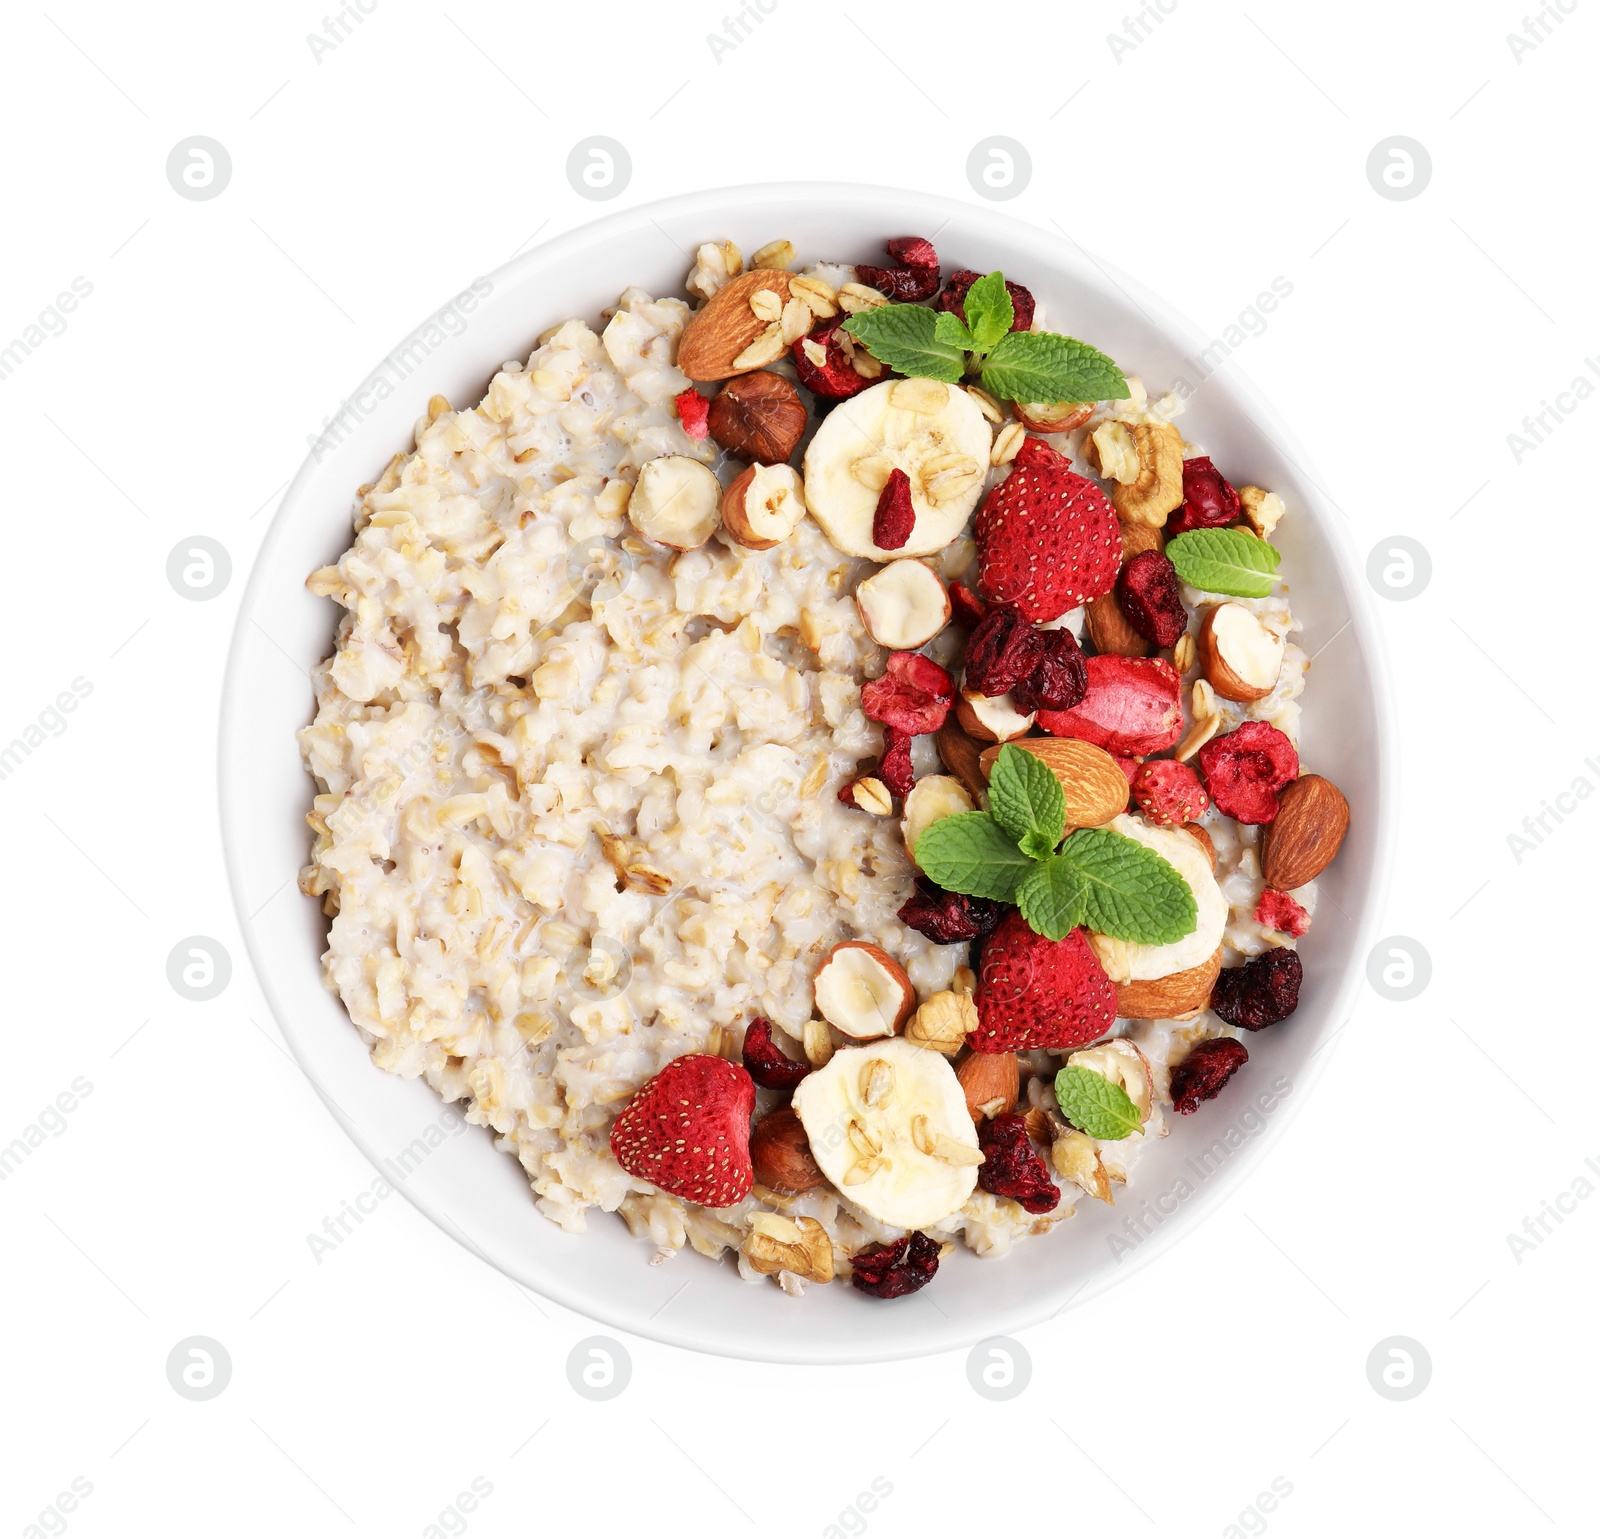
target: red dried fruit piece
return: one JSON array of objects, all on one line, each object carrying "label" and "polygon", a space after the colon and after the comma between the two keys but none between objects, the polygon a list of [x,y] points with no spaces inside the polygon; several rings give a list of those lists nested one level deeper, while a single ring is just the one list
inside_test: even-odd
[{"label": "red dried fruit piece", "polygon": [[1310,926],[1310,917],[1305,908],[1287,893],[1276,889],[1268,888],[1263,891],[1254,916],[1257,922],[1270,929],[1298,938],[1304,935]]},{"label": "red dried fruit piece", "polygon": [[1087,1045],[1109,1032],[1116,1018],[1116,993],[1081,929],[1072,931],[1059,942],[1033,932],[1018,912],[1010,911],[984,947],[977,999],[980,1027],[967,1035],[967,1045],[977,1052],[1026,1051],[1036,1049],[1068,1050]]},{"label": "red dried fruit piece", "polygon": [[888,240],[885,247],[896,265],[887,268],[857,263],[855,270],[857,281],[876,289],[896,302],[916,302],[927,298],[938,289],[940,271],[936,252],[931,243],[921,237],[902,237]]},{"label": "red dried fruit piece", "polygon": [[949,673],[931,660],[915,652],[890,652],[885,675],[864,685],[861,692],[863,710],[868,717],[909,734],[932,733],[943,724],[953,701],[954,685]]},{"label": "red dried fruit piece", "polygon": [[1222,969],[1211,995],[1210,1008],[1228,1024],[1256,1030],[1281,1022],[1295,1011],[1303,974],[1302,963],[1296,951],[1283,947],[1270,950],[1239,967]]},{"label": "red dried fruit piece", "polygon": [[1053,1210],[1059,1203],[1061,1194],[1029,1137],[1023,1114],[1011,1112],[988,1120],[978,1129],[979,1146],[986,1158],[978,1174],[979,1186],[995,1195],[1016,1200],[1028,1213],[1041,1214]]},{"label": "red dried fruit piece", "polygon": [[1069,711],[1039,711],[1037,725],[1050,734],[1080,738],[1117,755],[1141,755],[1158,753],[1172,746],[1182,734],[1181,677],[1166,659],[1132,659],[1104,653],[1086,660],[1087,688],[1082,700]]},{"label": "red dried fruit piece", "polygon": [[990,698],[1004,695],[1036,669],[1045,652],[1044,633],[1037,631],[1014,605],[1000,604],[989,609],[969,636],[963,659],[963,678],[965,686]]},{"label": "red dried fruit piece", "polygon": [[[951,272],[936,302],[936,308],[955,314],[966,324],[965,301],[968,290],[983,275],[969,269],[956,269]],[[1005,279],[1005,287],[1012,300],[1014,314],[1011,331],[1025,331],[1031,329],[1035,313],[1035,300],[1028,288]]]},{"label": "red dried fruit piece", "polygon": [[1042,710],[1068,710],[1079,704],[1087,690],[1087,661],[1071,631],[1063,629],[1038,633],[1044,638],[1044,651],[1037,666],[1028,678],[1018,683],[1012,691],[1013,702],[1019,711],[1026,713]]},{"label": "red dried fruit piece", "polygon": [[1198,457],[1183,461],[1183,482],[1184,502],[1169,518],[1166,528],[1169,537],[1196,529],[1221,527],[1233,523],[1241,516],[1242,509],[1238,491],[1216,470],[1209,457]]},{"label": "red dried fruit piece", "polygon": [[890,473],[882,490],[875,510],[872,531],[873,543],[881,549],[897,550],[903,547],[914,530],[916,514],[912,501],[909,476],[903,469],[895,468]]},{"label": "red dried fruit piece", "polygon": [[993,900],[947,891],[919,875],[914,895],[898,910],[898,919],[940,945],[977,939],[992,932],[1006,913],[1006,906]]},{"label": "red dried fruit piece", "polygon": [[710,400],[692,387],[673,398],[684,431],[692,438],[698,440],[706,439],[709,432],[708,416]]},{"label": "red dried fruit piece", "polygon": [[873,1297],[894,1298],[916,1292],[930,1281],[938,1270],[940,1245],[918,1230],[891,1243],[859,1252],[851,1258],[851,1285]]},{"label": "red dried fruit piece", "polygon": [[1281,731],[1264,722],[1245,721],[1232,732],[1212,740],[1199,750],[1198,762],[1213,801],[1221,811],[1243,823],[1257,825],[1271,822],[1279,809],[1279,793],[1298,776],[1299,760],[1293,744]]},{"label": "red dried fruit piece", "polygon": [[610,1133],[610,1148],[623,1170],[671,1195],[712,1208],[728,1207],[748,1196],[754,1179],[749,1150],[750,1122],[754,1106],[754,1084],[745,1069],[722,1058],[705,1054],[691,1054],[674,1059],[641,1087],[615,1122]]},{"label": "red dried fruit piece", "polygon": [[746,1071],[757,1085],[773,1090],[793,1090],[812,1069],[809,1063],[793,1060],[783,1053],[774,1042],[770,1023],[764,1018],[754,1018],[746,1031],[742,1051],[742,1061]]},{"label": "red dried fruit piece", "polygon": [[884,749],[880,759],[878,774],[892,794],[903,799],[910,793],[915,780],[911,757],[912,734],[890,725],[884,725]]},{"label": "red dried fruit piece", "polygon": [[[790,350],[799,383],[825,399],[843,399],[864,391],[878,382],[857,373],[838,338],[839,329],[848,317],[842,314],[820,324],[810,335],[795,342]],[[804,351],[808,341],[825,351],[825,363],[819,367]]]},{"label": "red dried fruit piece", "polygon": [[973,525],[978,548],[980,589],[994,602],[1015,604],[1025,617],[1036,622],[1049,622],[1113,588],[1121,562],[1121,534],[1112,506],[1096,484],[1070,470],[1070,461],[1036,437],[1026,437],[1010,472],[986,497]]},{"label": "red dried fruit piece", "polygon": [[1170,1088],[1175,1110],[1181,1114],[1193,1113],[1201,1102],[1215,1098],[1235,1072],[1248,1061],[1248,1052],[1242,1043],[1230,1036],[1202,1040],[1171,1073]]},{"label": "red dried fruit piece", "polygon": [[1130,795],[1132,790],[1133,782],[1142,762],[1136,758],[1113,755],[1115,761],[1129,783]]},{"label": "red dried fruit piece", "polygon": [[1181,599],[1179,580],[1171,560],[1161,551],[1149,550],[1136,555],[1123,568],[1118,578],[1117,593],[1124,614],[1135,631],[1146,640],[1160,648],[1173,647],[1187,628],[1189,617]]},{"label": "red dried fruit piece", "polygon": [[1138,766],[1131,780],[1132,797],[1137,807],[1150,822],[1161,825],[1178,825],[1198,819],[1210,806],[1210,799],[1194,770],[1187,765],[1171,760],[1155,760]]},{"label": "red dried fruit piece", "polygon": [[973,630],[988,612],[988,606],[967,586],[959,582],[952,582],[948,589],[952,610],[952,622]]},{"label": "red dried fruit piece", "polygon": [[897,265],[917,268],[938,268],[939,260],[934,246],[925,238],[910,236],[891,239],[886,242],[886,249]]}]

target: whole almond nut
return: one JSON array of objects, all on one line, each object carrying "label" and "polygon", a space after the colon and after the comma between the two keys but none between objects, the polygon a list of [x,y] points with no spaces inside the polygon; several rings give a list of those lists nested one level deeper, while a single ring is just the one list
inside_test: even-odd
[{"label": "whole almond nut", "polygon": [[794,385],[782,376],[763,370],[731,379],[710,403],[707,420],[711,437],[733,457],[764,464],[781,464],[789,460],[805,431],[809,415]]},{"label": "whole almond nut", "polygon": [[968,1109],[975,1123],[1010,1111],[1014,1108],[1020,1088],[1020,1069],[1015,1053],[972,1053],[968,1054],[957,1067],[956,1075],[965,1096]]},{"label": "whole almond nut", "polygon": [[824,1183],[826,1178],[812,1157],[806,1132],[797,1115],[791,1108],[785,1107],[770,1113],[755,1126],[750,1139],[750,1153],[756,1181],[778,1192],[793,1194],[810,1190]]},{"label": "whole almond nut", "polygon": [[1260,849],[1262,871],[1268,885],[1286,893],[1313,880],[1335,859],[1349,828],[1350,812],[1347,800],[1333,783],[1316,774],[1302,774],[1281,793],[1278,815],[1263,830]]},{"label": "whole almond nut", "polygon": [[965,731],[952,713],[933,735],[935,748],[945,769],[961,783],[975,801],[986,793],[987,781],[981,762],[983,744]]},{"label": "whole almond nut", "polygon": [[1207,961],[1185,970],[1152,980],[1139,980],[1115,985],[1117,996],[1117,1014],[1119,1018],[1154,1020],[1176,1019],[1204,1007],[1208,1002],[1221,969],[1222,949],[1221,945]]},{"label": "whole almond nut", "polygon": [[692,382],[719,381],[761,366],[758,362],[736,367],[736,361],[771,324],[751,310],[751,297],[763,289],[772,291],[782,302],[787,303],[791,274],[782,270],[755,269],[727,280],[691,318],[679,339],[677,365]]},{"label": "whole almond nut", "polygon": [[1146,657],[1152,649],[1151,643],[1138,633],[1128,621],[1115,593],[1107,593],[1092,599],[1086,607],[1085,623],[1096,652],[1132,658]]},{"label": "whole almond nut", "polygon": [[[1065,801],[1067,829],[1100,827],[1128,809],[1129,781],[1111,754],[1081,739],[1038,737],[1019,740],[1012,745],[1038,758],[1052,771],[1061,785]],[[979,763],[987,777],[1000,753],[999,746],[983,751]]]}]

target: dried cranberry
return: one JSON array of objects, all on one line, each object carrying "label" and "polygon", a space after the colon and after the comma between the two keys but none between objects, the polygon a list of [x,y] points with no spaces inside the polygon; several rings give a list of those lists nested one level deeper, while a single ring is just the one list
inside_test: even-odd
[{"label": "dried cranberry", "polygon": [[1117,591],[1123,611],[1134,630],[1147,641],[1161,648],[1174,646],[1187,627],[1188,614],[1182,602],[1177,574],[1171,560],[1161,551],[1150,550],[1138,554],[1123,567],[1118,579]]},{"label": "dried cranberry", "polygon": [[1221,527],[1234,522],[1241,516],[1241,503],[1237,490],[1216,470],[1209,457],[1197,457],[1183,462],[1183,481],[1184,503],[1169,517],[1166,533],[1174,535],[1196,529]]},{"label": "dried cranberry", "polygon": [[1017,1200],[1027,1212],[1038,1214],[1052,1211],[1059,1203],[1060,1193],[1028,1135],[1023,1114],[1012,1112],[990,1119],[979,1130],[979,1145],[986,1158],[979,1170],[979,1186],[995,1195]]},{"label": "dried cranberry", "polygon": [[1137,767],[1131,782],[1133,798],[1140,810],[1150,822],[1161,825],[1177,825],[1192,821],[1202,815],[1210,805],[1210,800],[1196,773],[1187,765],[1173,760],[1154,760]]},{"label": "dried cranberry", "polygon": [[928,658],[912,652],[890,652],[885,675],[864,685],[861,692],[863,710],[869,718],[911,734],[931,733],[942,726],[950,710],[955,686],[948,672]]},{"label": "dried cranberry", "polygon": [[1269,888],[1263,891],[1254,916],[1263,926],[1298,938],[1305,934],[1310,924],[1310,917],[1305,908],[1286,892]]},{"label": "dried cranberry", "polygon": [[916,514],[912,501],[909,477],[903,469],[895,468],[890,473],[880,494],[874,516],[872,531],[873,544],[884,550],[897,550],[903,547],[914,530]]},{"label": "dried cranberry", "polygon": [[[965,323],[965,298],[970,287],[983,275],[969,269],[956,269],[951,272],[936,302],[936,308],[956,314]],[[1012,300],[1014,314],[1011,331],[1025,331],[1031,329],[1035,311],[1035,301],[1030,291],[1021,285],[1006,279],[1005,287]]]},{"label": "dried cranberry", "polygon": [[963,660],[965,686],[989,697],[1005,695],[1037,668],[1045,653],[1045,638],[1015,606],[1006,604],[991,607],[969,636]]},{"label": "dried cranberry", "polygon": [[770,1022],[757,1016],[747,1028],[742,1049],[743,1067],[757,1085],[773,1090],[793,1090],[812,1069],[808,1063],[790,1059],[774,1044]]},{"label": "dried cranberry", "polygon": [[674,402],[684,431],[693,439],[702,440],[707,438],[709,431],[709,399],[691,386],[675,397]]},{"label": "dried cranberry", "polygon": [[[839,341],[838,333],[847,316],[841,314],[823,323],[791,347],[791,354],[799,382],[822,399],[835,400],[850,397],[871,387],[876,381],[857,372]],[[816,364],[805,350],[808,343],[822,349],[826,359],[822,365]]]},{"label": "dried cranberry", "polygon": [[1278,812],[1280,791],[1298,776],[1299,758],[1291,742],[1279,729],[1260,721],[1245,721],[1232,732],[1210,741],[1199,751],[1198,762],[1212,799],[1221,811],[1241,822],[1254,825],[1270,823]]},{"label": "dried cranberry", "polygon": [[1302,964],[1296,950],[1284,947],[1273,949],[1236,968],[1223,969],[1213,989],[1210,1007],[1226,1023],[1252,1030],[1258,1030],[1283,1021],[1296,1010],[1302,975]]},{"label": "dried cranberry", "polygon": [[940,1245],[919,1231],[903,1236],[899,1241],[858,1252],[851,1260],[853,1286],[874,1297],[895,1298],[916,1292],[930,1281],[938,1269]]},{"label": "dried cranberry", "polygon": [[1170,1088],[1175,1110],[1181,1114],[1193,1113],[1201,1102],[1215,1098],[1235,1072],[1248,1061],[1248,1052],[1241,1042],[1228,1036],[1202,1040],[1171,1073]]},{"label": "dried cranberry", "polygon": [[1069,710],[1081,701],[1087,690],[1087,661],[1071,631],[1064,629],[1040,632],[1044,642],[1044,652],[1032,673],[1012,688],[1012,698],[1017,710],[1026,713],[1042,710]]},{"label": "dried cranberry", "polygon": [[903,799],[909,794],[914,784],[914,774],[911,757],[912,734],[890,725],[884,725],[884,747],[877,773],[892,794]]},{"label": "dried cranberry", "polygon": [[855,264],[856,280],[877,290],[895,302],[914,302],[928,298],[938,289],[940,273],[937,255],[930,242],[918,237],[902,237],[887,242],[887,251],[897,265],[889,267]]},{"label": "dried cranberry", "polygon": [[947,944],[978,939],[990,933],[1005,914],[1005,905],[993,900],[946,891],[924,877],[918,876],[914,895],[897,911],[900,921],[939,944]]},{"label": "dried cranberry", "polygon": [[948,590],[952,608],[952,621],[969,629],[975,628],[988,612],[988,606],[967,586],[959,582],[951,582]]},{"label": "dried cranberry", "polygon": [[891,239],[886,242],[886,250],[898,265],[916,268],[938,268],[939,260],[934,246],[926,238],[909,236]]}]

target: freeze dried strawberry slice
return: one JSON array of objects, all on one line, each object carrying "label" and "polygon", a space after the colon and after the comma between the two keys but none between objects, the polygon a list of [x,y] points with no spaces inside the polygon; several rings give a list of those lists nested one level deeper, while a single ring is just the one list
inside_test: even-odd
[{"label": "freeze dried strawberry slice", "polygon": [[641,1088],[611,1127],[610,1148],[623,1170],[671,1195],[712,1208],[728,1207],[748,1196],[754,1179],[749,1150],[750,1121],[754,1105],[754,1084],[745,1069],[722,1058],[702,1053],[675,1058]]},{"label": "freeze dried strawberry slice", "polygon": [[1160,648],[1173,647],[1187,628],[1188,615],[1181,598],[1179,580],[1171,560],[1161,551],[1149,550],[1134,556],[1123,568],[1118,578],[1117,592],[1122,610],[1134,630],[1147,641]]},{"label": "freeze dried strawberry slice", "polygon": [[901,730],[892,725],[884,725],[884,749],[880,759],[878,775],[892,794],[903,799],[909,794],[914,784],[914,774],[911,757],[912,733]]},{"label": "freeze dried strawberry slice", "polygon": [[1004,695],[1033,672],[1043,657],[1045,649],[1044,633],[1038,631],[1014,605],[998,604],[988,610],[971,633],[963,657],[963,679],[966,687],[990,698]]},{"label": "freeze dried strawberry slice", "polygon": [[1175,1110],[1181,1114],[1192,1114],[1202,1102],[1215,1098],[1233,1075],[1248,1059],[1248,1052],[1242,1043],[1230,1036],[1204,1040],[1197,1044],[1171,1074],[1170,1087]]},{"label": "freeze dried strawberry slice", "polygon": [[1097,1040],[1110,1030],[1116,1018],[1116,993],[1082,931],[1074,930],[1059,942],[1035,933],[1016,911],[1009,912],[984,947],[977,997],[979,1028],[968,1034],[967,1045],[976,1052],[1028,1051],[1036,1049],[1071,1050]]},{"label": "freeze dried strawberry slice", "polygon": [[978,1129],[979,1146],[986,1158],[979,1170],[979,1186],[993,1194],[1015,1200],[1029,1213],[1040,1214],[1052,1211],[1059,1203],[1061,1194],[1029,1137],[1023,1114],[1011,1112],[988,1120]]},{"label": "freeze dried strawberry slice", "polygon": [[1026,437],[1009,475],[986,496],[973,525],[978,548],[980,589],[994,602],[1014,604],[1030,621],[1047,622],[1113,589],[1121,562],[1121,534],[1112,506],[1096,484],[1070,470],[1070,461],[1036,437]]},{"label": "freeze dried strawberry slice", "polygon": [[938,268],[939,260],[935,249],[931,242],[924,238],[910,236],[891,239],[886,242],[886,249],[897,265],[917,268]]},{"label": "freeze dried strawberry slice", "polygon": [[868,717],[907,734],[931,733],[943,725],[953,702],[954,684],[949,673],[930,659],[913,652],[890,652],[885,675],[864,685],[861,692],[863,710]]},{"label": "freeze dried strawberry slice", "polygon": [[[857,372],[838,339],[839,329],[848,317],[842,314],[822,323],[807,336],[792,344],[791,353],[799,382],[820,397],[831,399],[843,399],[864,391],[877,382]],[[810,354],[814,350],[820,350],[824,361],[819,365]]]},{"label": "freeze dried strawberry slice", "polygon": [[1132,659],[1104,653],[1086,660],[1087,690],[1079,704],[1067,711],[1040,711],[1037,725],[1050,734],[1080,738],[1119,756],[1154,754],[1172,746],[1182,733],[1181,676],[1165,659]]},{"label": "freeze dried strawberry slice", "polygon": [[1199,750],[1198,762],[1211,796],[1219,809],[1242,823],[1257,825],[1271,822],[1279,810],[1279,793],[1298,776],[1299,762],[1295,748],[1285,734],[1265,722],[1245,721],[1232,732],[1212,740]]},{"label": "freeze dried strawberry slice", "polygon": [[[965,301],[968,290],[983,275],[969,269],[957,269],[952,271],[936,301],[936,308],[955,314],[966,324]],[[1030,291],[1020,284],[1005,279],[1005,287],[1012,300],[1014,314],[1011,331],[1026,331],[1031,329],[1035,313],[1035,301]]]},{"label": "freeze dried strawberry slice", "polygon": [[1257,921],[1267,928],[1298,938],[1305,934],[1310,924],[1310,917],[1305,908],[1287,893],[1276,889],[1268,888],[1263,891],[1254,916]]},{"label": "freeze dried strawberry slice", "polygon": [[1012,689],[1013,703],[1020,712],[1028,713],[1043,710],[1069,710],[1080,703],[1087,689],[1087,661],[1071,631],[1064,629],[1039,632],[1044,639],[1043,653],[1033,672]]},{"label": "freeze dried strawberry slice", "polygon": [[1242,514],[1241,500],[1236,490],[1216,469],[1208,457],[1198,457],[1183,461],[1183,482],[1184,502],[1169,518],[1166,528],[1169,537],[1196,529],[1221,527],[1235,522]]},{"label": "freeze dried strawberry slice", "polygon": [[708,417],[710,400],[692,387],[675,396],[674,401],[684,431],[693,439],[702,440],[707,438],[709,431]]},{"label": "freeze dried strawberry slice", "polygon": [[809,1063],[791,1059],[774,1043],[771,1024],[765,1018],[755,1017],[747,1029],[742,1050],[742,1061],[746,1071],[757,1085],[774,1090],[793,1090],[812,1069]]},{"label": "freeze dried strawberry slice", "polygon": [[912,501],[909,477],[905,470],[895,467],[890,473],[880,494],[874,515],[872,530],[873,543],[881,549],[898,550],[906,544],[914,529],[916,516]]},{"label": "freeze dried strawberry slice", "polygon": [[1133,800],[1148,821],[1161,825],[1178,825],[1198,819],[1209,808],[1210,800],[1195,771],[1187,765],[1171,760],[1155,760],[1138,766],[1131,783]]},{"label": "freeze dried strawberry slice", "polygon": [[919,1231],[904,1236],[897,1241],[858,1252],[851,1259],[852,1285],[867,1294],[881,1298],[896,1298],[915,1292],[930,1282],[939,1267],[940,1245]]}]

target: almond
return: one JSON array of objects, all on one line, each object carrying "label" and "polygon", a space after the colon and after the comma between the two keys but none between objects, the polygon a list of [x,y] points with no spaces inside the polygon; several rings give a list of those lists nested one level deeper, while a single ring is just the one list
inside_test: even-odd
[{"label": "almond", "polygon": [[757,1123],[750,1138],[750,1153],[756,1181],[780,1193],[794,1194],[810,1190],[825,1183],[825,1176],[812,1157],[806,1132],[797,1115],[790,1107],[784,1107],[769,1114]]},{"label": "almond", "polygon": [[987,697],[978,692],[962,689],[956,703],[955,716],[961,728],[969,735],[982,741],[999,744],[1021,736],[1033,726],[1035,718],[1031,713],[1025,714],[1016,710],[1009,695]]},{"label": "almond", "polygon": [[1127,619],[1115,594],[1106,593],[1090,601],[1086,608],[1086,627],[1097,652],[1132,658],[1141,658],[1150,654],[1151,644],[1135,630]]},{"label": "almond", "polygon": [[1209,833],[1201,824],[1190,822],[1182,825],[1183,829],[1200,844],[1205,852],[1214,874],[1216,865],[1216,855],[1214,842]]},{"label": "almond", "polygon": [[1287,892],[1313,881],[1336,857],[1349,827],[1350,812],[1347,800],[1333,783],[1316,774],[1302,774],[1281,793],[1278,815],[1263,830],[1260,847],[1261,870],[1269,886]]},{"label": "almond", "polygon": [[1165,1020],[1178,1018],[1202,1008],[1208,1003],[1221,968],[1222,950],[1221,945],[1206,962],[1162,978],[1116,984],[1118,1018]]},{"label": "almond", "polygon": [[806,513],[803,485],[797,472],[788,465],[751,464],[732,482],[721,498],[721,521],[731,537],[741,546],[758,551],[772,548],[790,535]]},{"label": "almond", "polygon": [[968,1054],[957,1067],[956,1076],[965,1096],[968,1109],[975,1123],[1011,1111],[1016,1103],[1020,1087],[1020,1069],[1015,1053],[972,1053]]},{"label": "almond", "polygon": [[[1067,829],[1099,827],[1127,810],[1130,783],[1114,758],[1103,750],[1081,739],[1040,737],[1023,740],[1014,745],[1040,759],[1056,777],[1064,793]],[[983,751],[979,762],[987,777],[999,752],[999,746]]]},{"label": "almond", "polygon": [[1284,653],[1284,640],[1274,635],[1252,611],[1239,603],[1223,603],[1210,608],[1197,635],[1197,649],[1202,671],[1216,695],[1235,702],[1251,702],[1266,697],[1277,684]]},{"label": "almond", "polygon": [[934,734],[934,744],[943,765],[965,788],[975,800],[984,795],[986,788],[986,775],[981,763],[983,743],[966,733],[953,713]]},{"label": "almond", "polygon": [[692,382],[717,381],[758,368],[776,357],[738,366],[737,362],[759,336],[780,323],[762,318],[751,307],[751,298],[761,290],[769,290],[784,304],[788,300],[791,275],[783,270],[757,269],[727,280],[689,321],[680,338],[677,365]]},{"label": "almond", "polygon": [[878,946],[862,941],[846,941],[829,950],[813,979],[816,1009],[827,1022],[846,1035],[858,1040],[869,1040],[898,1034],[915,1008],[917,995],[903,967]]}]

